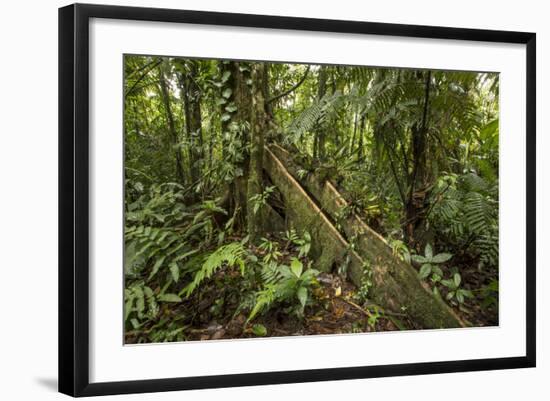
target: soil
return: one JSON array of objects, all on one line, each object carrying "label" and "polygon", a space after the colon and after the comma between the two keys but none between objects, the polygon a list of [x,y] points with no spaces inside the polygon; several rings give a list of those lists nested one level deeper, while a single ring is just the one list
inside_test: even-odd
[{"label": "soil", "polygon": [[[188,340],[212,340],[259,337],[253,331],[253,325],[263,325],[266,329],[266,336],[271,337],[353,333],[387,331],[400,330],[394,322],[398,317],[371,317],[376,315],[374,308],[364,309],[353,300],[357,289],[352,285],[334,274],[321,273],[318,277],[319,285],[313,292],[315,305],[306,307],[304,319],[299,319],[283,312],[283,308],[274,308],[247,325],[246,320],[247,316],[242,313],[230,319],[210,322],[190,331]],[[369,316],[371,320],[369,325]]]}]

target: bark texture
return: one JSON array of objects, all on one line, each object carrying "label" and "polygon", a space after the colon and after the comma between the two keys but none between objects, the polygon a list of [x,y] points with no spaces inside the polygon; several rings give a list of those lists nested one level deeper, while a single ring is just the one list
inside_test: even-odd
[{"label": "bark texture", "polygon": [[286,205],[287,221],[288,225],[300,232],[307,230],[313,238],[311,250],[311,255],[316,261],[316,269],[327,272],[332,270],[333,266],[343,264],[349,256],[349,264],[353,270],[360,270],[364,262],[355,251],[350,249],[349,244],[342,236],[323,212],[301,186],[298,182],[287,170],[283,164],[269,149],[264,148],[264,167],[267,173],[280,192]]},{"label": "bark texture", "polygon": [[[338,222],[344,235],[348,238],[354,238],[354,248],[360,258],[372,272],[373,286],[371,290],[373,299],[384,308],[395,311],[403,311],[414,321],[423,328],[438,328],[461,327],[466,325],[440,297],[434,296],[423,284],[419,279],[416,271],[413,267],[394,256],[390,247],[385,240],[365,223],[354,213],[345,213],[347,202],[329,181],[320,182],[312,174],[307,177],[301,181],[305,188],[317,201],[324,212],[334,221]],[[296,177],[297,167],[293,162],[288,152],[277,145],[271,145],[270,150],[279,161],[286,166],[287,170]],[[356,285],[360,285],[364,265],[351,264],[348,271],[350,278]]]}]

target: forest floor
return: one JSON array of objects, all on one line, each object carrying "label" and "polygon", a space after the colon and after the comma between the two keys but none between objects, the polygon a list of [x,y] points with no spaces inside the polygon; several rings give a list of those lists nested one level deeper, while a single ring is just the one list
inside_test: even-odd
[{"label": "forest floor", "polygon": [[[277,308],[254,320],[254,325],[263,325],[266,329],[266,336],[272,337],[281,336],[295,336],[329,334],[356,333],[376,331],[385,331],[400,330],[393,320],[363,308],[353,301],[356,290],[354,286],[341,279],[337,275],[322,273],[318,276],[319,286],[314,290],[315,304],[306,308],[304,318],[300,319],[289,315]],[[233,318],[221,322],[212,321],[206,327],[193,330],[190,340],[201,340],[231,338],[245,338],[258,337],[252,330],[253,324],[245,325],[246,314],[239,314]]]},{"label": "forest floor", "polygon": [[[404,313],[388,312],[365,300],[361,297],[359,288],[335,273],[320,273],[317,277],[318,284],[314,288],[311,295],[311,301],[304,310],[304,316],[300,318],[286,311],[284,304],[270,310],[247,323],[248,310],[239,311],[240,288],[238,283],[243,279],[237,270],[225,267],[219,270],[197,295],[175,306],[171,305],[164,305],[161,310],[162,317],[177,322],[184,332],[186,341],[213,340],[244,338],[315,335],[375,332],[417,329],[414,323]],[[494,314],[481,306],[478,299],[469,300],[461,309],[454,308],[459,315],[474,326],[490,326],[499,323],[494,321]],[[474,268],[470,273],[463,270],[466,287],[479,288],[480,273]],[[138,331],[126,331],[126,344],[141,342],[139,336],[145,331],[155,329],[153,324],[150,328],[142,328]],[[288,262],[296,252],[292,248],[283,250],[280,263]],[[252,250],[259,259],[265,256],[265,252],[252,246]],[[261,335],[253,328],[262,327]],[[280,242],[281,250],[286,244]]]},{"label": "forest floor", "polygon": [[[403,316],[395,317],[385,315],[374,307],[365,309],[354,301],[357,289],[351,284],[334,274],[321,273],[318,277],[319,286],[314,291],[314,305],[306,307],[303,319],[287,314],[280,308],[274,308],[247,325],[247,316],[244,312],[233,316],[231,309],[221,314],[211,311],[216,304],[217,289],[211,288],[202,293],[203,301],[199,303],[199,308],[194,320],[185,331],[187,340],[213,340],[243,338],[254,338],[259,336],[253,330],[254,325],[262,325],[266,330],[264,336],[271,337],[353,333],[388,331],[400,330],[404,323],[400,319],[407,319]],[[178,309],[164,312],[178,314],[189,315],[194,306],[184,303]],[[131,330],[126,335],[126,343],[135,343],[137,339]],[[232,273],[220,271],[218,275],[218,279],[223,275]]]},{"label": "forest floor", "polygon": [[[174,330],[181,332],[186,341],[216,340],[242,338],[342,334],[422,329],[406,315],[406,308],[401,311],[386,311],[368,300],[368,288],[359,288],[336,272],[318,273],[316,283],[309,293],[309,300],[302,313],[297,315],[292,305],[282,303],[256,316],[250,322],[249,314],[254,304],[247,303],[247,295],[258,289],[257,284],[250,285],[239,271],[226,265],[220,269],[191,297],[176,304],[160,304],[160,320],[147,322],[144,327],[126,332],[125,343],[140,343],[144,341],[143,335],[147,336],[167,321],[177,322]],[[498,271],[479,270],[463,251],[453,257],[453,268],[460,271],[463,288],[475,295],[458,304],[448,301],[458,316],[469,326],[477,327],[498,325],[498,300],[484,291],[498,275]],[[298,256],[298,249],[280,233],[272,233],[261,239],[271,243],[278,254],[277,265],[290,265],[292,259],[300,258],[303,265],[311,265],[312,259]],[[387,236],[381,224],[377,224],[378,219],[360,208],[354,207],[352,211],[382,236]],[[257,262],[269,255],[265,248],[248,244],[248,251]],[[445,300],[450,289],[425,279],[422,284],[430,292],[436,288]],[[353,204],[353,197],[335,180],[330,180],[349,205]],[[440,265],[445,277],[452,277],[453,273],[449,265]],[[243,242],[243,235],[234,235],[226,239],[235,242]]]}]

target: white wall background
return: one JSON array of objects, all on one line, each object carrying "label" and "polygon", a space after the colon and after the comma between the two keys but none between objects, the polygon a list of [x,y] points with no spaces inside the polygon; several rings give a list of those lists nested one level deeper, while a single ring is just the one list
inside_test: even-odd
[{"label": "white wall background", "polygon": [[[52,400],[66,397],[56,393],[57,357],[57,8],[68,3],[56,0],[3,3],[0,20],[0,127],[0,323],[0,398],[8,400]],[[484,399],[518,399],[545,400],[550,396],[550,357],[548,345],[548,314],[550,298],[544,291],[550,280],[550,276],[544,268],[545,260],[550,258],[550,247],[544,246],[550,237],[550,215],[542,205],[550,203],[550,186],[544,179],[550,172],[550,159],[544,159],[550,140],[544,134],[550,121],[544,111],[550,107],[550,80],[545,78],[545,68],[550,52],[550,27],[544,1],[527,0],[519,2],[456,0],[449,2],[422,0],[391,0],[372,2],[347,0],[316,2],[281,0],[266,2],[239,0],[193,0],[127,1],[105,0],[113,4],[266,14],[494,29],[533,31],[537,32],[538,52],[537,70],[538,190],[538,367],[533,369],[361,380],[156,394],[124,396],[124,399],[173,400],[184,397],[195,400],[273,400],[307,398],[319,400],[357,398],[445,400]]]}]

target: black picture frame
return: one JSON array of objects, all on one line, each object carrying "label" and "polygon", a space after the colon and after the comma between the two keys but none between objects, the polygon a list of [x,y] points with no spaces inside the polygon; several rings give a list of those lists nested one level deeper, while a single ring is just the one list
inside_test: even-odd
[{"label": "black picture frame", "polygon": [[[210,12],[97,5],[75,4],[59,8],[59,391],[72,396],[85,396],[243,386],[411,375],[535,367],[536,360],[535,277],[536,211],[535,153],[536,89],[536,34],[531,33],[363,22]],[[91,18],[150,21],[295,30],[476,41],[522,44],[526,45],[526,150],[527,154],[526,179],[526,308],[526,356],[517,357],[338,368],[238,374],[114,382],[89,383],[89,221],[89,145],[88,118],[89,74],[89,22]]]}]

